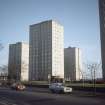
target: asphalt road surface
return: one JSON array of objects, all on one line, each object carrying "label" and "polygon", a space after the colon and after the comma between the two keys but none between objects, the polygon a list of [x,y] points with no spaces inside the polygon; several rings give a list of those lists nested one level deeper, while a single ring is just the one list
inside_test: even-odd
[{"label": "asphalt road surface", "polygon": [[70,94],[52,94],[48,89],[38,88],[28,88],[24,91],[18,91],[12,90],[9,88],[1,88],[0,86],[0,105],[105,105],[105,97],[103,96],[94,96],[91,94],[87,94],[80,92],[74,92]]}]

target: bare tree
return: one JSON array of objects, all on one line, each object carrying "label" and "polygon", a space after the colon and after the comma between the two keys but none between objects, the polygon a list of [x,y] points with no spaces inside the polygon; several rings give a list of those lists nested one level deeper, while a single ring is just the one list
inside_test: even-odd
[{"label": "bare tree", "polygon": [[8,79],[11,81],[16,81],[16,72],[15,74],[16,70],[16,65],[14,63],[10,63],[8,67]]},{"label": "bare tree", "polygon": [[96,63],[91,63],[93,64],[89,64],[88,67],[89,71],[90,71],[92,83],[93,83],[94,93],[96,93],[96,74],[99,70],[99,68],[100,64]]},{"label": "bare tree", "polygon": [[0,71],[3,73],[7,73],[8,71],[8,66],[7,65],[3,65],[0,67]]},{"label": "bare tree", "polygon": [[4,65],[0,67],[0,72],[3,74],[1,75],[5,75],[5,77],[8,73],[8,66],[6,65]]},{"label": "bare tree", "polygon": [[90,63],[92,64],[88,64],[87,66],[90,73],[91,79],[92,81],[97,78],[97,73],[99,73],[100,69],[99,69],[101,65],[101,63],[97,64],[99,63]]},{"label": "bare tree", "polygon": [[2,43],[0,43],[0,52],[4,47]]}]

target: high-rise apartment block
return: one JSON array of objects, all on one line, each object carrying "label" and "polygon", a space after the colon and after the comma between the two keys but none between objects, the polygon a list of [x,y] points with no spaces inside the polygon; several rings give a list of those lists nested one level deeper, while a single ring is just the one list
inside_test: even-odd
[{"label": "high-rise apartment block", "polygon": [[12,79],[22,81],[27,81],[29,77],[28,75],[29,73],[29,44],[24,43],[20,42],[19,42],[15,44],[10,44],[9,47],[9,57],[8,70],[9,78]]},{"label": "high-rise apartment block", "polygon": [[64,51],[64,74],[65,80],[69,81],[67,80],[72,81],[77,81],[81,79],[82,79],[82,65],[81,54],[81,50],[79,48],[71,47],[67,47],[69,48],[65,48]]},{"label": "high-rise apartment block", "polygon": [[30,25],[30,35],[29,46],[30,44],[29,53],[29,79],[32,80],[48,80],[48,77],[49,75],[54,76],[58,76],[62,78],[64,77],[64,43],[63,26],[57,22],[52,20],[48,20],[37,24]]},{"label": "high-rise apartment block", "polygon": [[101,51],[102,65],[102,69],[103,73],[102,71],[104,81],[105,79],[105,0],[99,0],[99,8],[100,22],[100,32],[101,46]]}]

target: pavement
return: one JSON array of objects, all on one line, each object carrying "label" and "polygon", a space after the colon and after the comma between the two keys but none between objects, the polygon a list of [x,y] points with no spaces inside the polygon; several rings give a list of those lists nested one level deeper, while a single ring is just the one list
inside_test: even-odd
[{"label": "pavement", "polygon": [[95,94],[87,92],[79,91],[73,91],[72,93],[68,94],[53,94],[48,90],[50,89],[44,88],[40,88],[30,87],[32,88],[26,87],[28,88],[24,91],[19,91],[11,90],[10,88],[0,87],[0,105],[105,105],[105,95],[102,93],[97,93]]}]

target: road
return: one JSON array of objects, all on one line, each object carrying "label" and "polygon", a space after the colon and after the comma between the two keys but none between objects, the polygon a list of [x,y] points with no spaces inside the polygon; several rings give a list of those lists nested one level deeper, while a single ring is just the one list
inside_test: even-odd
[{"label": "road", "polygon": [[0,105],[105,105],[105,98],[103,97],[96,96],[95,98],[92,94],[85,94],[81,92],[74,92],[70,94],[52,94],[48,89],[38,88],[27,88],[27,90],[23,91],[18,91],[12,90],[9,88],[0,88]]}]

